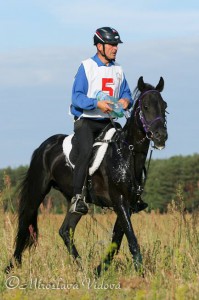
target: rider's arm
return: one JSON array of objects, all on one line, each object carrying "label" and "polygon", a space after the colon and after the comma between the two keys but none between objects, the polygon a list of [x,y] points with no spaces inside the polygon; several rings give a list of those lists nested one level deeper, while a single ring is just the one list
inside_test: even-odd
[{"label": "rider's arm", "polygon": [[97,99],[95,98],[91,98],[87,97],[88,87],[88,81],[86,76],[85,71],[83,64],[81,64],[75,77],[75,78],[72,90],[72,105],[77,108],[88,110],[91,110],[96,108],[97,106]]},{"label": "rider's arm", "polygon": [[127,99],[129,102],[128,108],[131,108],[133,104],[134,100],[132,98],[130,89],[126,79],[124,75],[124,79],[123,80],[120,88],[119,99]]}]

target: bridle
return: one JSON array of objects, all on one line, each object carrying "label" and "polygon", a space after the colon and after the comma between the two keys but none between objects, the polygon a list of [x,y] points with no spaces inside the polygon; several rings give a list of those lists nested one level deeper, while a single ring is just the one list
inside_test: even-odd
[{"label": "bridle", "polygon": [[[136,144],[142,144],[147,138],[151,141],[153,136],[153,132],[151,129],[151,127],[155,122],[160,121],[166,126],[166,121],[165,117],[159,116],[158,116],[151,121],[149,123],[146,119],[142,110],[142,101],[145,95],[149,94],[150,93],[159,93],[160,95],[160,92],[154,89],[152,89],[140,94],[137,99],[135,103],[139,103],[134,113],[134,109],[128,117],[125,117],[130,120],[132,116],[133,118],[134,116],[136,123],[137,121],[137,114],[139,114],[139,119],[141,123],[145,133],[145,135],[141,140],[136,142]],[[134,180],[136,184],[136,192],[137,196],[140,196],[144,189],[146,182],[149,168],[152,156],[153,149],[151,148],[150,155],[148,161],[148,166],[143,168],[144,176],[143,182],[139,183],[139,182],[136,177],[135,162],[135,148],[133,144],[128,144],[125,139],[123,139],[121,131],[116,127],[112,118],[110,114],[109,117],[113,126],[116,130],[117,134],[117,138],[108,142],[116,142],[120,141],[120,147],[118,146],[117,152],[121,159],[125,162],[122,154],[122,150],[121,143],[126,146],[128,147],[130,154],[131,157],[133,157],[134,163],[134,172],[133,174]]]},{"label": "bridle", "polygon": [[154,89],[153,90],[149,90],[143,93],[141,93],[137,100],[138,102],[138,106],[136,110],[134,115],[136,119],[136,117],[139,112],[139,118],[142,124],[144,130],[146,134],[146,137],[151,140],[151,139],[153,135],[153,131],[151,130],[151,126],[156,122],[160,120],[165,126],[166,128],[166,119],[161,116],[158,116],[151,121],[149,123],[146,119],[142,110],[142,101],[145,95],[149,94],[150,93],[156,93],[160,94],[160,92]]},{"label": "bridle", "polygon": [[[151,143],[153,135],[153,130],[152,132],[151,127],[156,121],[161,121],[164,125],[166,128],[166,118],[161,116],[159,116],[155,117],[152,121],[148,122],[146,119],[144,114],[142,110],[142,102],[145,95],[152,93],[156,93],[160,94],[160,92],[154,89],[152,89],[140,94],[137,99],[136,103],[138,103],[138,105],[136,109],[134,115],[136,123],[137,121],[137,114],[139,114],[139,119],[141,123],[145,133],[145,135],[141,140],[136,142],[136,144],[141,144],[147,139],[149,139]],[[135,164],[136,166],[135,159],[135,154],[133,155],[134,163],[134,178],[136,185],[136,193],[138,197],[140,197],[144,189],[144,187],[146,183],[151,160],[154,146],[153,147],[151,146],[150,154],[148,160],[148,165],[143,168],[144,177],[143,182],[139,183],[136,177],[136,173]],[[132,149],[134,152],[134,145]]]}]

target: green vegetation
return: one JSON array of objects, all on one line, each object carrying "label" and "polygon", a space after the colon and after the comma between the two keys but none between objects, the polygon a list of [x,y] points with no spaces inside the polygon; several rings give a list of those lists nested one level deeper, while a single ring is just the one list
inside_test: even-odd
[{"label": "green vegetation", "polygon": [[[199,153],[191,156],[176,156],[169,159],[153,160],[151,162],[147,180],[143,196],[144,200],[149,204],[149,211],[154,210],[158,210],[162,213],[166,212],[169,203],[173,200],[177,200],[177,196],[176,191],[180,190],[183,196],[185,208],[190,212],[199,207]],[[2,199],[4,206],[4,210],[15,210],[17,206],[17,189],[24,174],[28,167],[26,166],[21,166],[15,169],[7,168],[0,171],[0,192],[3,192]],[[61,194],[54,190],[51,191],[44,201],[44,209],[51,209],[52,212],[57,213],[62,213],[65,209],[65,200]]]},{"label": "green vegetation", "polygon": [[17,216],[15,209],[17,202],[17,195],[16,191],[22,176],[27,167],[23,167],[13,170],[9,168],[1,171],[0,214],[0,233],[1,245],[0,276],[0,299],[6,300],[15,299],[61,299],[100,300],[104,299],[149,300],[199,300],[199,210],[193,208],[198,206],[198,167],[199,155],[187,157],[177,157],[166,160],[156,160],[152,161],[146,188],[145,195],[150,202],[150,206],[155,209],[148,213],[144,212],[132,215],[132,223],[142,252],[145,277],[139,277],[134,268],[126,238],[123,240],[120,251],[115,257],[109,270],[102,274],[101,278],[96,278],[93,271],[111,246],[112,231],[116,217],[114,213],[110,211],[93,215],[92,212],[83,217],[77,227],[74,238],[75,243],[82,258],[81,268],[70,257],[62,240],[59,235],[59,229],[65,216],[60,212],[66,210],[61,198],[57,198],[59,194],[49,194],[45,205],[41,205],[38,223],[39,229],[39,237],[37,247],[24,252],[22,268],[16,268],[7,276],[3,271],[13,254],[17,223]]},{"label": "green vegetation", "polygon": [[171,200],[176,199],[176,191],[180,190],[182,191],[185,207],[188,211],[192,211],[199,207],[199,155],[196,154],[191,156],[176,156],[169,159],[163,160],[152,160],[149,171],[148,177],[144,194],[144,196],[149,205],[151,210],[153,209],[157,210],[157,209],[161,212],[166,212],[168,204]]},{"label": "green vegetation", "polygon": [[[95,214],[94,220],[91,214],[84,216],[77,227],[75,234],[75,243],[82,258],[81,269],[73,261],[69,255],[58,232],[65,215],[57,214],[39,213],[39,236],[37,248],[24,252],[22,268],[13,270],[11,274],[5,275],[3,271],[12,255],[17,222],[15,214],[0,212],[0,219],[3,223],[0,229],[1,241],[0,282],[0,298],[4,300],[17,299],[52,299],[109,300],[113,299],[140,300],[199,300],[199,251],[198,247],[199,239],[199,222],[198,213],[189,213],[182,210],[183,203],[173,201],[169,206],[167,214],[156,212],[147,213],[143,212],[132,216],[132,223],[141,248],[143,258],[145,277],[139,277],[134,268],[126,239],[123,240],[120,252],[116,255],[110,268],[99,278],[95,277],[93,271],[110,247],[112,227],[115,221],[115,214],[110,212],[103,214]],[[178,195],[179,199],[183,199]]]}]

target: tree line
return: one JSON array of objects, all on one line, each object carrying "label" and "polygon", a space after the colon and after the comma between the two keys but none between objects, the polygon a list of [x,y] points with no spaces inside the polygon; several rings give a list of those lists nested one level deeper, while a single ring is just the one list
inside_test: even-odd
[{"label": "tree line", "polygon": [[[150,166],[143,194],[142,196],[145,202],[149,204],[148,210],[158,210],[162,213],[166,212],[169,204],[173,200],[178,200],[179,194],[184,203],[184,208],[190,212],[199,208],[199,154],[193,154],[195,155],[183,156],[176,156],[166,159],[159,159],[151,160]],[[0,199],[3,205],[4,210],[9,210],[16,211],[18,200],[18,188],[22,179],[28,168],[28,166],[21,166],[14,169],[9,167],[4,169],[0,169]],[[62,213],[65,209],[66,205],[64,197],[58,192],[52,189],[48,195],[47,195],[43,205],[43,209],[47,208],[56,213]]]}]

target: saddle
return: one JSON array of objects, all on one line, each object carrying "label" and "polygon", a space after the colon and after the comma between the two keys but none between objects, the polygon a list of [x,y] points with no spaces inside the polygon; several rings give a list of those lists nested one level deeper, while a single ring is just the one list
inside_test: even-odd
[{"label": "saddle", "polygon": [[[108,144],[117,140],[118,139],[118,135],[115,129],[120,130],[122,128],[120,124],[115,122],[115,124],[116,128],[114,128],[111,123],[105,128],[95,140],[93,146],[93,151],[91,159],[89,165],[89,175],[91,176],[99,167],[103,159],[108,147]],[[78,156],[78,142],[76,137],[73,133],[64,139],[63,144],[63,151],[65,155],[66,161],[67,164],[73,168],[74,168],[75,163]]]}]

